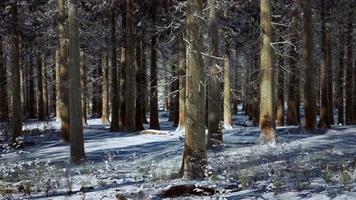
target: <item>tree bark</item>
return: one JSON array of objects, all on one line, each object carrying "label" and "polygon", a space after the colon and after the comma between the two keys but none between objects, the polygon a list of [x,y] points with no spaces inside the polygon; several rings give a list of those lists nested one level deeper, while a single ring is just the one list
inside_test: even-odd
[{"label": "tree bark", "polygon": [[203,84],[204,82],[204,66],[201,54],[203,47],[203,33],[201,30],[203,26],[203,22],[200,16],[203,16],[203,0],[188,0],[187,21],[187,40],[190,46],[187,57],[187,80],[186,117],[185,135],[186,133],[183,159],[181,173],[185,179],[200,179],[204,177],[204,172],[207,161],[206,157],[205,134],[205,124],[204,120],[201,120],[205,112],[205,89]]},{"label": "tree bark", "polygon": [[12,4],[11,8],[12,18],[12,65],[11,74],[12,96],[12,106],[11,110],[12,124],[11,128],[12,134],[12,141],[13,143],[17,143],[17,138],[22,135],[22,131],[21,102],[20,80],[19,51],[19,39],[17,25],[18,27],[18,17],[17,0]]},{"label": "tree bark", "polygon": [[39,56],[38,55],[37,64],[37,104],[38,116],[38,120],[41,121],[45,120],[45,113],[44,109],[45,109],[44,105],[43,92],[43,77],[42,72],[43,58]]},{"label": "tree bark", "polygon": [[148,86],[147,77],[147,73],[146,56],[146,47],[144,42],[142,42],[142,50],[141,48],[142,56],[141,55],[142,62],[142,83],[144,83],[142,90],[143,94],[141,95],[143,96],[142,103],[142,113],[143,123],[148,123],[147,119],[146,114],[148,103],[148,97],[147,92],[148,94],[148,89],[147,84]]},{"label": "tree bark", "polygon": [[346,63],[347,61],[346,72],[345,89],[346,94],[345,95],[346,101],[346,105],[345,109],[346,113],[346,125],[348,125],[352,124],[352,121],[354,117],[353,114],[353,97],[352,99],[353,93],[352,95],[353,89],[353,77],[352,56],[352,46],[353,36],[352,38],[353,26],[352,22],[353,16],[351,11],[348,16],[348,23],[346,40],[347,48],[347,58]]},{"label": "tree bark", "polygon": [[[157,76],[157,52],[156,48],[157,42],[157,35],[154,34],[151,39],[151,62],[150,83],[150,128],[153,129],[160,129],[158,115],[158,97]],[[153,14],[152,19],[153,26],[155,23],[155,14]]]},{"label": "tree bark", "polygon": [[42,91],[43,107],[43,111],[44,119],[47,120],[49,119],[49,104],[48,95],[47,76],[46,64],[45,63],[44,59],[43,57],[41,61],[42,79]]},{"label": "tree bark", "polygon": [[119,94],[117,72],[117,64],[116,43],[116,17],[115,13],[116,11],[115,4],[115,0],[111,0],[111,11],[110,15],[111,21],[111,124],[110,131],[119,131],[120,129],[120,115],[119,110],[120,102],[118,94]]},{"label": "tree bark", "polygon": [[[230,50],[231,48],[229,39],[227,35],[227,33],[225,33],[224,55],[224,82],[223,101],[223,107],[224,129],[232,129],[232,116],[231,111],[232,113],[231,104],[231,77],[230,71],[231,73],[230,66]],[[227,11],[225,11],[223,16],[227,17]]]},{"label": "tree bark", "polygon": [[337,100],[338,120],[338,124],[343,125],[344,125],[345,120],[344,119],[344,69],[344,59],[345,51],[344,53],[345,47],[345,36],[344,25],[344,21],[342,18],[340,25],[341,32],[339,38],[339,45],[340,43],[339,50],[339,61],[338,63],[339,67],[337,83]]},{"label": "tree bark", "polygon": [[67,49],[66,39],[65,20],[66,20],[65,13],[65,4],[64,0],[58,0],[59,18],[59,66],[60,88],[60,107],[61,129],[61,140],[65,142],[70,142],[70,130],[69,101],[69,73]]},{"label": "tree bark", "polygon": [[80,51],[80,77],[81,95],[81,100],[82,118],[82,122],[83,126],[87,126],[87,88],[86,71],[85,56],[83,51]]},{"label": "tree bark", "polygon": [[298,51],[298,12],[297,3],[295,3],[292,8],[290,16],[290,41],[291,43],[289,60],[290,68],[290,80],[288,86],[288,106],[287,121],[287,125],[298,125],[299,123],[299,117],[298,113],[299,107],[299,81],[298,56],[299,58]]},{"label": "tree bark", "polygon": [[284,96],[285,80],[284,82],[285,77],[283,69],[284,69],[284,58],[281,56],[279,56],[278,77],[278,85],[277,104],[277,109],[276,120],[277,126],[284,126],[285,122],[285,118],[284,105],[285,100]]},{"label": "tree bark", "polygon": [[221,145],[223,141],[223,136],[221,130],[222,127],[219,127],[219,123],[223,121],[222,105],[222,101],[221,97],[222,93],[221,83],[219,79],[221,75],[218,66],[218,62],[217,57],[219,57],[219,42],[217,22],[216,5],[216,0],[208,0],[209,14],[208,20],[209,42],[209,51],[212,55],[209,59],[209,65],[208,72],[209,70],[208,85],[208,132],[207,148],[210,149],[217,147]]},{"label": "tree bark", "polygon": [[126,115],[125,120],[126,120],[125,125],[125,130],[129,132],[133,132],[136,131],[135,123],[136,107],[135,109],[136,103],[136,79],[135,81],[136,72],[134,62],[134,43],[132,25],[132,7],[131,3],[132,4],[131,0],[126,0],[126,44],[127,48],[126,53],[126,91],[130,91],[125,94],[126,105],[125,114]]},{"label": "tree bark", "polygon": [[79,40],[79,30],[77,18],[78,18],[78,0],[70,0],[70,3],[68,11],[69,37],[69,55],[70,77],[70,139],[70,154],[72,162],[77,162],[85,159],[84,143],[83,134],[82,116],[81,101],[81,96],[77,94],[81,94],[80,81],[80,63]]},{"label": "tree bark", "polygon": [[144,130],[142,112],[146,112],[144,110],[143,98],[144,100],[144,91],[143,91],[145,86],[144,77],[143,79],[144,74],[141,55],[142,56],[141,52],[142,46],[142,40],[138,40],[137,44],[136,45],[136,62],[137,66],[136,77],[136,89],[137,93],[136,104],[135,122],[136,130],[140,131]]},{"label": "tree bark", "polygon": [[0,122],[8,121],[9,119],[8,101],[7,86],[7,78],[6,65],[4,65],[5,58],[3,48],[3,41],[1,35],[0,36],[0,103],[1,101],[0,110]]},{"label": "tree bark", "polygon": [[28,110],[29,114],[29,118],[35,118],[36,116],[36,97],[34,79],[34,70],[33,66],[35,66],[33,62],[33,58],[32,51],[29,59],[29,63],[31,67],[28,68],[28,83],[29,91],[28,89],[29,94],[28,101],[29,101]]},{"label": "tree bark", "polygon": [[260,107],[259,122],[261,129],[261,136],[260,134],[262,144],[272,144],[276,142],[276,132],[275,128],[273,106],[274,108],[273,95],[273,91],[272,58],[271,41],[272,37],[271,14],[271,7],[270,0],[260,0],[260,10],[261,14],[260,21],[262,40],[261,49],[261,73],[260,92],[261,96],[260,101]]},{"label": "tree bark", "polygon": [[176,130],[180,131],[184,130],[185,126],[185,112],[186,92],[186,48],[183,37],[183,34],[180,34],[179,39],[178,48],[179,46],[179,63],[178,67],[179,83],[179,119],[178,126]]},{"label": "tree bark", "polygon": [[60,106],[60,81],[61,83],[60,77],[60,73],[59,54],[59,50],[57,49],[56,53],[56,57],[55,74],[55,94],[52,95],[55,95],[55,104],[56,120],[59,121],[60,121],[60,111],[61,113]]},{"label": "tree bark", "polygon": [[104,51],[102,58],[102,64],[101,62],[102,68],[102,79],[103,77],[102,86],[102,109],[101,122],[104,124],[108,124],[109,122],[109,89],[108,70],[108,55],[106,51]]},{"label": "tree bark", "polygon": [[304,20],[303,24],[304,28],[303,38],[304,42],[304,73],[305,77],[304,88],[304,107],[305,113],[304,124],[305,128],[310,129],[314,129],[316,126],[316,107],[315,92],[314,75],[313,52],[313,24],[311,4],[311,0],[303,0],[303,4]]}]

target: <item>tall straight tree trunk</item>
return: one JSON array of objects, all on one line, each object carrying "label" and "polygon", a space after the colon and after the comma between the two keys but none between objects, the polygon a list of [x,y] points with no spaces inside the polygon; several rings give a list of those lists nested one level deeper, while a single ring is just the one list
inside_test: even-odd
[{"label": "tall straight tree trunk", "polygon": [[104,125],[105,124],[109,123],[109,89],[108,70],[108,55],[106,51],[107,50],[105,50],[102,56],[102,63],[101,61],[102,69],[102,80],[103,78],[102,85],[102,110],[101,121]]},{"label": "tall straight tree trunk", "polygon": [[43,108],[43,112],[45,120],[48,120],[49,118],[49,106],[48,93],[47,76],[46,64],[45,63],[44,59],[43,57],[41,61],[42,79],[42,88]]},{"label": "tall straight tree trunk", "polygon": [[55,114],[57,122],[58,121],[60,120],[59,116],[60,110],[59,103],[60,105],[60,99],[59,101],[60,95],[60,90],[59,88],[60,84],[60,80],[59,73],[60,75],[59,62],[59,51],[57,48],[56,52],[55,63],[55,69],[53,81],[55,82],[55,85],[53,87],[53,102],[54,100],[53,105],[54,103],[53,107]]},{"label": "tall straight tree trunk", "polygon": [[1,101],[0,110],[0,122],[7,121],[9,120],[8,100],[7,87],[7,78],[6,65],[4,65],[5,58],[3,48],[3,41],[1,35],[0,36],[0,103]]},{"label": "tall straight tree trunk", "polygon": [[299,123],[299,117],[298,113],[299,105],[299,78],[298,59],[299,55],[298,54],[298,17],[299,13],[298,12],[297,3],[294,3],[294,4],[291,11],[290,18],[290,34],[289,32],[291,42],[289,62],[290,66],[290,80],[288,86],[288,106],[287,121],[287,125],[298,125]]},{"label": "tall straight tree trunk", "polygon": [[142,94],[143,99],[142,100],[142,115],[143,123],[148,123],[147,119],[146,114],[148,103],[148,89],[147,84],[148,86],[147,77],[147,73],[146,56],[146,47],[144,42],[142,42],[142,46],[141,53],[142,53],[141,57],[142,61],[141,60],[142,66],[142,83],[144,83],[142,90],[143,93]]},{"label": "tall straight tree trunk", "polygon": [[17,143],[16,139],[20,136],[22,135],[22,130],[21,103],[20,78],[19,51],[19,39],[17,27],[18,25],[18,17],[17,0],[16,0],[11,7],[12,19],[12,66],[11,71],[12,99],[12,107],[11,109],[12,125],[11,129],[12,133],[12,141],[13,143]]},{"label": "tall straight tree trunk", "polygon": [[223,120],[222,105],[222,98],[221,100],[222,91],[221,84],[219,80],[220,76],[220,72],[218,68],[218,62],[217,58],[219,55],[219,42],[217,22],[216,5],[216,0],[208,0],[209,14],[208,20],[209,42],[209,51],[212,55],[209,59],[209,65],[208,72],[209,70],[208,85],[208,123],[208,133],[207,148],[211,149],[218,146],[222,144],[223,140],[221,129],[223,127],[219,127],[219,123]]},{"label": "tall straight tree trunk", "polygon": [[84,143],[83,132],[82,117],[81,100],[81,95],[80,80],[80,60],[79,43],[79,39],[78,14],[78,0],[70,0],[70,3],[68,11],[69,37],[69,55],[70,77],[70,139],[70,153],[72,162],[77,162],[85,159]]},{"label": "tall straight tree trunk", "polygon": [[[224,128],[227,129],[232,129],[232,121],[231,96],[231,76],[230,71],[231,73],[230,64],[230,54],[231,56],[230,50],[231,48],[229,38],[226,34],[225,38],[224,51],[224,82],[223,101],[223,108]],[[227,11],[225,11],[224,16],[227,17]]]},{"label": "tall straight tree trunk", "polygon": [[201,54],[203,47],[203,33],[201,30],[203,26],[203,22],[200,16],[203,16],[203,0],[188,0],[187,21],[187,40],[190,45],[187,57],[187,80],[186,117],[185,135],[186,135],[181,173],[185,179],[200,179],[204,177],[205,166],[207,162],[206,157],[205,132],[205,123],[202,119],[205,111],[205,90],[203,85],[204,81],[204,66]]},{"label": "tall straight tree trunk", "polygon": [[340,46],[339,47],[339,60],[338,64],[339,66],[337,82],[337,100],[338,120],[338,124],[344,125],[344,78],[344,59],[345,51],[344,53],[345,45],[345,37],[344,24],[344,20],[342,19],[340,24],[341,28],[341,32],[339,38],[340,38],[339,41]]},{"label": "tall straight tree trunk", "polygon": [[60,107],[61,129],[61,140],[65,142],[70,142],[70,126],[69,105],[69,70],[68,63],[66,39],[65,20],[66,20],[65,13],[65,0],[58,0],[59,20],[59,62],[60,92]]},{"label": "tall straight tree trunk", "polygon": [[137,66],[136,77],[136,89],[137,93],[136,104],[135,122],[136,130],[144,130],[142,112],[146,112],[144,110],[143,98],[144,100],[144,92],[145,82],[143,82],[144,78],[143,79],[144,74],[142,60],[141,56],[142,56],[141,52],[142,48],[142,40],[136,40],[138,41],[136,45],[136,62]]},{"label": "tall straight tree trunk", "polygon": [[113,131],[119,131],[120,129],[120,121],[119,110],[120,102],[118,94],[119,94],[117,72],[117,67],[116,40],[116,16],[115,14],[116,10],[115,5],[115,0],[112,0],[111,5],[111,11],[110,15],[111,21],[111,125],[110,130]]},{"label": "tall straight tree trunk", "polygon": [[327,37],[328,31],[326,26],[325,11],[325,0],[321,0],[321,21],[322,25],[321,32],[322,36],[321,37],[321,51],[320,72],[320,93],[321,91],[320,98],[320,116],[319,125],[317,125],[321,128],[330,128],[330,123],[328,119],[328,82],[332,80],[328,80],[328,70],[329,66],[326,65],[330,64],[327,61],[327,50],[328,52],[327,45]]},{"label": "tall straight tree trunk", "polygon": [[36,99],[34,79],[34,70],[33,66],[35,66],[33,62],[33,55],[32,52],[29,58],[29,62],[30,66],[28,69],[28,78],[29,96],[28,98],[29,104],[28,106],[29,118],[35,118],[36,116]]},{"label": "tall straight tree trunk", "polygon": [[186,91],[186,49],[183,37],[184,37],[182,33],[181,35],[180,33],[178,46],[179,48],[179,63],[178,67],[179,83],[179,119],[178,126],[176,130],[179,131],[183,131],[185,127],[185,111]]},{"label": "tall straight tree trunk", "polygon": [[130,91],[125,94],[126,105],[125,114],[126,115],[125,120],[125,130],[129,132],[133,132],[136,130],[135,123],[136,107],[135,109],[136,103],[135,99],[136,93],[136,79],[135,81],[136,72],[134,62],[134,43],[132,25],[132,12],[132,0],[126,0],[126,44],[127,48],[126,53],[126,91]]},{"label": "tall straight tree trunk", "polygon": [[261,49],[261,71],[260,94],[261,94],[260,101],[260,107],[259,122],[261,129],[261,136],[260,134],[262,144],[268,144],[276,142],[276,133],[274,121],[273,103],[273,85],[272,58],[271,41],[272,37],[271,14],[271,7],[270,0],[260,0],[260,10],[261,14],[260,21],[262,40]]},{"label": "tall straight tree trunk", "polygon": [[316,126],[316,107],[315,92],[314,75],[313,52],[313,22],[312,15],[311,0],[303,0],[303,4],[304,20],[303,24],[304,28],[303,38],[304,42],[304,75],[305,79],[304,86],[304,107],[305,113],[304,124],[305,128],[310,129],[314,129]]},{"label": "tall straight tree trunk", "polygon": [[[126,6],[123,6],[122,21],[122,25],[121,29],[122,29],[121,43],[120,56],[121,56],[120,65],[121,69],[118,69],[118,72],[121,72],[121,76],[119,76],[120,83],[119,87],[120,89],[120,93],[121,97],[119,98],[120,102],[120,113],[119,111],[120,117],[120,128],[123,129],[126,125],[125,126],[126,121],[125,116],[126,118],[126,110],[125,112],[126,106],[126,45],[127,47],[126,40],[126,32],[125,34],[126,28],[126,14],[127,16]],[[122,2],[125,4],[126,0]]]},{"label": "tall straight tree trunk", "polygon": [[[328,74],[327,79],[328,79],[327,84],[327,92],[328,96],[327,101],[328,101],[327,106],[328,106],[327,111],[328,111],[327,115],[328,117],[328,121],[329,125],[333,125],[334,123],[334,116],[333,107],[334,103],[333,96],[333,78],[332,59],[332,39],[331,35],[332,35],[331,31],[332,31],[330,22],[329,24],[328,22],[326,25],[326,47],[327,49],[326,54],[327,74]],[[329,10],[327,13],[326,19],[327,18],[331,17],[330,16]],[[330,9],[330,4],[329,2],[327,9],[328,10]]]},{"label": "tall straight tree trunk", "polygon": [[353,89],[353,76],[352,55],[352,44],[351,46],[353,39],[352,35],[353,29],[353,24],[352,22],[353,18],[353,14],[350,10],[350,12],[348,16],[348,23],[346,45],[347,43],[347,58],[346,63],[347,61],[346,72],[345,88],[346,96],[346,105],[345,109],[346,113],[346,125],[348,125],[352,124],[353,116],[353,97],[352,99],[353,93],[352,95]]},{"label": "tall straight tree trunk", "polygon": [[37,104],[38,116],[38,120],[41,121],[45,120],[44,102],[43,99],[43,80],[42,69],[43,59],[42,57],[38,56],[37,63]]},{"label": "tall straight tree trunk", "polygon": [[279,56],[278,71],[278,84],[277,103],[277,111],[276,120],[277,126],[284,126],[285,121],[284,118],[285,118],[284,105],[285,98],[284,97],[284,91],[285,85],[284,87],[285,82],[284,81],[285,77],[283,69],[284,69],[284,58],[281,56]]},{"label": "tall straight tree trunk", "polygon": [[83,51],[80,51],[80,76],[81,94],[81,100],[82,118],[82,122],[83,126],[87,126],[87,88],[86,71],[85,60],[85,56]]},{"label": "tall straight tree trunk", "polygon": [[[150,83],[150,128],[153,129],[160,129],[159,125],[158,112],[158,97],[157,76],[157,52],[156,48],[157,42],[157,35],[154,34],[151,39],[151,54]],[[153,26],[155,23],[155,15],[153,12],[152,16],[152,20]]]},{"label": "tall straight tree trunk", "polygon": [[177,47],[173,50],[175,50],[176,60],[175,64],[172,65],[172,72],[174,80],[172,84],[171,85],[171,104],[170,109],[172,113],[173,128],[174,127],[178,127],[179,119],[179,77],[178,73],[179,59],[179,54],[178,56],[179,48],[179,41],[177,41]]}]

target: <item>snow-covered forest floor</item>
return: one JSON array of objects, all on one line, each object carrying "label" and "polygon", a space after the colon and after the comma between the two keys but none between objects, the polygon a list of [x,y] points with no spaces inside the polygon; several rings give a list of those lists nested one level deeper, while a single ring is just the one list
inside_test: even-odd
[{"label": "snow-covered forest floor", "polygon": [[69,145],[59,142],[59,123],[55,121],[45,122],[30,121],[24,125],[25,134],[24,138],[25,148],[21,150],[12,150],[3,140],[0,146],[0,198],[9,197],[9,199],[151,199],[162,199],[161,193],[174,185],[194,185],[198,187],[196,194],[202,189],[206,195],[175,197],[179,199],[333,199],[356,199],[356,127],[334,127],[329,130],[318,130],[312,133],[306,132],[303,128],[290,126],[278,128],[278,144],[274,146],[262,146],[258,144],[259,134],[259,128],[246,126],[246,118],[241,115],[234,116],[234,129],[224,131],[224,148],[215,152],[208,152],[208,166],[206,171],[207,179],[200,181],[187,181],[176,178],[181,164],[184,137],[182,132],[175,132],[167,118],[165,113],[161,113],[161,128],[164,134],[160,135],[145,135],[109,132],[109,126],[102,125],[99,119],[88,119],[89,126],[85,128],[85,146],[87,161],[79,165],[72,165],[68,163],[69,153]]}]

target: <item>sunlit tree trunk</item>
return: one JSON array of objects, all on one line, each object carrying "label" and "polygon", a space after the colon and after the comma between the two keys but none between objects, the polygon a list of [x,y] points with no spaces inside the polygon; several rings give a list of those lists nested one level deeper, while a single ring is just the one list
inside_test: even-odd
[{"label": "sunlit tree trunk", "polygon": [[111,0],[111,9],[110,13],[111,27],[111,76],[111,125],[110,130],[113,131],[118,131],[120,130],[120,126],[119,105],[120,107],[119,94],[117,72],[117,67],[116,40],[116,15],[115,0]]},{"label": "sunlit tree trunk", "polygon": [[60,72],[59,55],[59,50],[57,50],[56,53],[56,57],[55,74],[55,94],[52,95],[55,95],[55,104],[56,120],[59,121],[60,119],[60,86]]},{"label": "sunlit tree trunk", "polygon": [[3,42],[1,34],[0,37],[0,103],[1,101],[0,110],[0,122],[7,121],[9,118],[8,100],[7,87],[7,78],[6,65],[4,65],[5,61],[5,55],[3,49]]},{"label": "sunlit tree trunk", "polygon": [[206,157],[205,132],[205,124],[204,120],[201,120],[204,115],[205,109],[205,91],[203,83],[204,83],[204,66],[201,54],[203,47],[203,22],[200,16],[203,16],[203,0],[188,0],[187,21],[187,41],[189,44],[187,59],[187,86],[186,111],[185,142],[183,159],[181,173],[185,179],[199,179],[204,177],[205,166],[207,162]]},{"label": "sunlit tree trunk", "polygon": [[12,99],[12,106],[11,110],[12,124],[11,128],[12,134],[12,142],[15,143],[17,138],[22,135],[22,131],[21,102],[20,80],[19,51],[18,24],[18,17],[17,0],[15,0],[15,2],[11,5],[12,21],[12,66],[11,71]]},{"label": "sunlit tree trunk", "polygon": [[290,16],[290,31],[289,35],[291,44],[290,51],[289,59],[290,71],[290,80],[288,86],[288,106],[287,121],[287,125],[298,125],[299,123],[299,117],[298,113],[299,105],[299,78],[298,59],[299,55],[298,54],[298,14],[299,16],[297,5],[298,4],[294,3],[292,8]]},{"label": "sunlit tree trunk", "polygon": [[186,91],[186,49],[185,44],[183,39],[183,35],[182,33],[179,37],[178,48],[179,46],[179,63],[178,67],[179,83],[179,120],[178,124],[177,131],[180,131],[184,130],[185,126],[185,111]]},{"label": "sunlit tree trunk", "polygon": [[69,70],[67,52],[66,36],[65,23],[66,19],[65,14],[65,0],[58,0],[59,20],[59,65],[60,87],[60,107],[61,129],[61,140],[65,142],[70,142],[70,126],[69,105]]},{"label": "sunlit tree trunk", "polygon": [[69,53],[70,79],[70,115],[70,157],[72,162],[77,162],[81,160],[85,159],[84,144],[83,134],[82,115],[81,103],[80,72],[80,63],[79,40],[78,13],[78,0],[70,0],[70,3],[68,11],[69,37]]},{"label": "sunlit tree trunk", "polygon": [[216,5],[216,0],[208,0],[209,14],[208,20],[209,42],[209,52],[211,52],[211,56],[209,59],[209,65],[208,72],[209,70],[208,83],[208,123],[208,133],[207,148],[210,149],[218,146],[222,144],[223,137],[220,129],[219,124],[223,119],[222,106],[222,97],[221,99],[222,92],[221,83],[219,80],[221,74],[218,68],[218,62],[217,58],[219,55],[219,42],[217,22]]},{"label": "sunlit tree trunk", "polygon": [[315,94],[314,75],[313,52],[313,22],[312,15],[311,0],[303,0],[304,24],[304,31],[303,35],[304,45],[304,75],[305,79],[304,86],[304,107],[305,113],[304,124],[305,128],[310,129],[314,129],[316,126],[316,105]]},{"label": "sunlit tree trunk", "polygon": [[[231,104],[231,71],[230,62],[231,48],[229,38],[227,35],[229,33],[225,33],[224,55],[224,82],[223,101],[223,108],[224,128],[227,129],[232,129],[232,116],[231,111],[232,113]],[[224,16],[227,17],[227,11],[225,11]]]},{"label": "sunlit tree trunk", "polygon": [[109,92],[108,67],[108,55],[106,51],[105,50],[102,56],[102,63],[101,61],[102,69],[102,80],[103,78],[102,85],[102,109],[101,122],[105,124],[109,123]]},{"label": "sunlit tree trunk", "polygon": [[261,49],[261,67],[261,71],[260,94],[261,94],[260,101],[260,107],[259,122],[261,129],[261,136],[260,134],[262,144],[268,144],[276,142],[276,133],[274,121],[273,104],[273,91],[272,58],[271,41],[272,37],[271,14],[271,7],[270,0],[260,0],[260,10],[261,14],[260,21],[262,40]]},{"label": "sunlit tree trunk", "polygon": [[80,51],[80,76],[81,94],[81,100],[82,118],[82,122],[83,126],[87,126],[87,89],[86,70],[85,56],[83,51]]}]

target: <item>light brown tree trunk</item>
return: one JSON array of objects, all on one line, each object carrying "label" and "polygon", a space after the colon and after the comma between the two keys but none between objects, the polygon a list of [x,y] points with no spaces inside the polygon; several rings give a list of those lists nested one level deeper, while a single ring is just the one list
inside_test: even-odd
[{"label": "light brown tree trunk", "polygon": [[69,70],[68,63],[66,39],[65,20],[66,20],[65,13],[65,4],[64,0],[58,0],[59,20],[59,66],[60,88],[60,107],[61,129],[61,140],[65,142],[70,142],[70,126],[69,105]]},{"label": "light brown tree trunk", "polygon": [[11,129],[12,133],[12,141],[13,143],[17,143],[16,139],[20,136],[22,135],[22,131],[21,102],[20,80],[19,51],[19,38],[17,29],[18,23],[18,17],[17,0],[11,5],[12,21],[12,66],[11,70],[12,100],[11,116],[12,118],[12,125]]},{"label": "light brown tree trunk", "polygon": [[126,106],[126,57],[126,45],[127,47],[126,40],[126,35],[125,30],[126,32],[126,17],[127,13],[126,8],[124,5],[122,16],[122,26],[121,47],[120,51],[121,55],[120,65],[121,69],[118,69],[118,72],[121,72],[121,75],[119,75],[120,85],[119,85],[121,97],[119,98],[120,104],[119,103],[120,109],[119,113],[120,121],[120,128],[123,129],[126,125],[125,126],[126,121],[125,116],[126,118],[126,110],[125,112]]},{"label": "light brown tree trunk", "polygon": [[134,43],[132,25],[132,12],[132,0],[126,0],[126,48],[127,46],[126,53],[126,91],[130,91],[125,94],[126,105],[125,114],[126,115],[125,120],[126,120],[125,125],[125,130],[129,132],[133,132],[136,130],[135,123],[136,107],[135,109],[136,103],[136,82],[135,78],[136,72],[134,62]]},{"label": "light brown tree trunk", "polygon": [[[157,35],[154,34],[151,39],[151,59],[150,80],[150,128],[153,129],[160,129],[159,125],[158,112],[158,97],[157,76],[157,52],[156,48],[157,42]],[[155,15],[153,12],[152,20],[153,26],[155,23]]]},{"label": "light brown tree trunk", "polygon": [[297,3],[294,3],[290,15],[290,41],[291,43],[289,59],[290,71],[290,80],[288,86],[288,106],[287,121],[287,125],[299,125],[299,117],[298,113],[299,107],[299,75],[298,62],[299,58],[298,51],[298,17],[299,13],[298,12]]},{"label": "light brown tree trunk", "polygon": [[7,121],[9,120],[8,100],[7,87],[7,78],[6,65],[4,65],[5,61],[5,55],[3,49],[3,41],[1,35],[0,36],[0,103],[1,101],[0,110],[0,122]]},{"label": "light brown tree trunk", "polygon": [[278,77],[278,85],[277,104],[277,109],[276,120],[277,126],[284,126],[285,120],[284,121],[285,116],[284,107],[284,100],[285,102],[284,96],[285,80],[284,82],[285,77],[283,69],[284,69],[284,58],[281,56],[279,56]]},{"label": "light brown tree trunk", "polygon": [[261,0],[260,3],[260,21],[262,39],[260,60],[261,64],[261,71],[260,94],[261,94],[260,101],[260,107],[259,122],[261,129],[261,136],[260,134],[262,144],[270,144],[276,142],[276,133],[274,121],[273,104],[273,91],[272,58],[271,41],[272,37],[271,14],[271,7],[270,0]]},{"label": "light brown tree trunk", "polygon": [[43,111],[44,119],[47,120],[49,119],[49,106],[48,93],[47,78],[47,74],[46,65],[43,57],[41,61],[42,79],[42,91],[43,107]]},{"label": "light brown tree trunk", "polygon": [[84,143],[83,134],[82,116],[81,101],[81,95],[80,80],[80,60],[79,43],[79,39],[78,14],[78,0],[70,0],[68,12],[69,36],[69,55],[70,77],[70,113],[70,158],[72,162],[77,162],[85,159]]},{"label": "light brown tree trunk", "polygon": [[[232,113],[231,104],[231,80],[230,59],[230,50],[231,48],[229,39],[227,35],[227,33],[224,34],[226,34],[225,38],[224,51],[224,82],[223,101],[223,107],[224,129],[232,129],[232,116],[231,111]],[[224,16],[227,17],[227,11],[225,11]]]},{"label": "light brown tree trunk", "polygon": [[81,100],[82,118],[82,122],[83,126],[87,126],[87,88],[86,71],[85,56],[83,51],[80,51],[80,77],[81,95]]},{"label": "light brown tree trunk", "polygon": [[55,75],[55,104],[56,120],[60,121],[60,114],[61,110],[60,105],[60,86],[61,82],[60,77],[60,73],[59,54],[59,50],[57,50],[56,53],[56,58]]},{"label": "light brown tree trunk", "polygon": [[44,102],[43,95],[43,79],[42,70],[43,58],[39,56],[38,55],[37,64],[37,104],[38,116],[38,120],[41,121],[45,120]]},{"label": "light brown tree trunk", "polygon": [[203,0],[188,0],[187,21],[187,40],[190,45],[187,57],[187,80],[186,117],[185,135],[186,133],[183,159],[181,173],[185,179],[200,179],[204,177],[205,166],[207,162],[206,157],[205,132],[205,124],[204,120],[201,120],[205,112],[205,89],[203,84],[204,82],[204,66],[201,54],[203,47],[203,33],[201,30],[203,26],[203,20],[198,16],[203,16]]},{"label": "light brown tree trunk", "polygon": [[108,55],[106,51],[105,51],[102,56],[102,64],[101,62],[102,68],[102,80],[103,78],[102,85],[102,110],[101,121],[104,125],[105,124],[109,123],[109,89],[108,70]]},{"label": "light brown tree trunk", "polygon": [[144,78],[143,79],[144,74],[142,60],[141,56],[142,56],[141,52],[142,46],[142,40],[136,40],[138,41],[136,45],[136,62],[137,66],[136,77],[136,89],[137,93],[136,104],[135,122],[136,130],[140,131],[144,130],[142,112],[146,112],[144,110],[143,98],[144,100],[144,92],[145,82],[143,82]]},{"label": "light brown tree trunk", "polygon": [[305,113],[304,124],[305,128],[310,129],[314,129],[316,126],[316,107],[315,92],[314,75],[313,52],[313,22],[312,15],[311,0],[303,0],[304,24],[304,31],[303,35],[304,47],[304,75],[305,79],[304,86],[304,107]]},{"label": "light brown tree trunk", "polygon": [[185,112],[186,90],[186,47],[183,38],[183,34],[180,34],[179,39],[178,48],[179,46],[179,63],[178,67],[179,83],[179,117],[177,131],[181,131],[184,130],[185,126]]},{"label": "light brown tree trunk", "polygon": [[115,5],[115,0],[111,0],[111,11],[110,15],[111,25],[111,125],[110,130],[113,131],[119,131],[120,129],[120,115],[119,110],[120,102],[118,94],[119,94],[117,72],[118,71],[116,57],[117,59],[116,48],[116,18],[115,14],[116,10]]},{"label": "light brown tree trunk", "polygon": [[219,80],[221,74],[218,68],[218,62],[217,57],[219,57],[219,42],[217,22],[216,5],[216,0],[208,0],[209,14],[208,20],[209,42],[209,52],[211,52],[211,56],[209,59],[209,65],[208,72],[209,70],[208,83],[208,123],[208,133],[207,148],[210,149],[220,146],[223,142],[223,138],[221,130],[222,127],[219,127],[219,123],[223,121],[222,104],[222,97],[221,99],[222,92],[221,83]]}]

